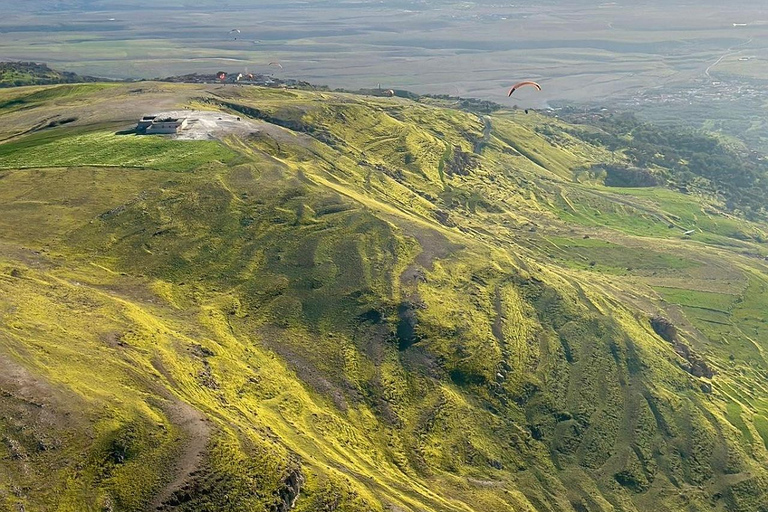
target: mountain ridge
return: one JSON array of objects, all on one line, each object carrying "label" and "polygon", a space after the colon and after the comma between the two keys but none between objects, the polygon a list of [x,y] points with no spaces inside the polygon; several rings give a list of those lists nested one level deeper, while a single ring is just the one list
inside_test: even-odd
[{"label": "mountain ridge", "polygon": [[[439,100],[368,97],[333,92],[151,83],[70,85],[2,91],[0,261],[2,361],[20,375],[3,386],[0,469],[9,485],[0,484],[0,509],[57,510],[205,510],[523,510],[764,510],[768,490],[763,348],[766,295],[764,224],[731,214],[719,199],[657,187],[604,187],[598,177],[578,173],[605,162],[633,165],[622,153],[580,135],[589,128],[535,113],[500,111],[480,116],[443,107]],[[141,136],[114,133],[145,113],[172,108],[211,109],[257,117],[271,128],[205,142],[155,139],[150,154]],[[30,133],[42,117],[75,117],[73,122]],[[127,155],[184,155],[184,159],[152,157],[126,168]],[[50,418],[33,404],[50,399]]]}]

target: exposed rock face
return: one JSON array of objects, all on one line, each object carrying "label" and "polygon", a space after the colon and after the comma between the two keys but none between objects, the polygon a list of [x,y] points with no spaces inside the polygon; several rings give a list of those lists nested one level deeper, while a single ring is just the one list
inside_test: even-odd
[{"label": "exposed rock face", "polygon": [[464,176],[468,175],[479,166],[479,163],[477,157],[471,153],[463,152],[461,146],[455,146],[453,149],[453,159],[446,164],[445,172],[450,176],[457,175]]},{"label": "exposed rock face", "polygon": [[404,301],[398,308],[398,315],[399,321],[396,330],[396,334],[398,341],[399,350],[404,350],[413,345],[419,341],[419,337],[416,331],[418,321],[417,316],[417,311],[420,307],[418,296],[415,300],[409,301]]},{"label": "exposed rock face", "polygon": [[689,363],[681,366],[693,376],[698,377],[712,378],[714,376],[714,372],[708,365],[704,359],[685,344],[679,342],[675,344],[675,351]]},{"label": "exposed rock face", "polygon": [[651,325],[655,332],[666,341],[674,344],[678,339],[677,329],[675,327],[672,322],[665,318],[658,316],[656,316],[651,319]]},{"label": "exposed rock face", "polygon": [[282,488],[277,492],[280,500],[276,508],[276,512],[287,512],[293,509],[300,494],[305,478],[299,469],[292,469],[282,483]]},{"label": "exposed rock face", "polygon": [[705,360],[681,340],[674,324],[669,320],[660,316],[656,316],[651,319],[651,325],[655,332],[666,341],[672,344],[676,353],[686,360],[686,363],[679,365],[687,372],[696,377],[712,378],[714,373]]}]

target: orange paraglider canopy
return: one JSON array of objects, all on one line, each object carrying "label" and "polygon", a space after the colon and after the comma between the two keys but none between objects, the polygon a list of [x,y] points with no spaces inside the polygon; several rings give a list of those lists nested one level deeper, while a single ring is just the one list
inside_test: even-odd
[{"label": "orange paraglider canopy", "polygon": [[540,91],[542,90],[541,86],[537,83],[532,81],[524,81],[514,84],[508,93],[508,97],[510,97],[517,89],[522,87],[525,86],[531,86],[536,88]]}]

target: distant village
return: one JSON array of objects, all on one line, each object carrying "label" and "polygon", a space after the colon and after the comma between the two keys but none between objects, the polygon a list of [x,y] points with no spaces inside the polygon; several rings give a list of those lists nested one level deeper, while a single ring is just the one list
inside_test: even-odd
[{"label": "distant village", "polygon": [[677,104],[691,104],[706,101],[714,102],[752,99],[759,100],[763,99],[768,91],[768,87],[763,84],[758,84],[742,79],[713,79],[703,79],[694,84],[689,84],[684,87],[676,88],[670,87],[656,88],[644,91],[624,102],[626,106],[638,107],[643,105],[664,103]]},{"label": "distant village", "polygon": [[164,82],[181,83],[214,84],[218,83],[228,84],[250,85],[268,87],[283,88],[312,87],[309,82],[292,79],[286,79],[275,77],[274,75],[246,73],[242,72],[229,73],[225,71],[220,71],[214,74],[194,73],[169,77],[159,80]]}]

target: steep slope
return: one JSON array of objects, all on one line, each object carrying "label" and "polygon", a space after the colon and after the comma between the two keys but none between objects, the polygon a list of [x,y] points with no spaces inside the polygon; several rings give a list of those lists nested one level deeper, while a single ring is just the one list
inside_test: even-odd
[{"label": "steep slope", "polygon": [[[733,216],[714,200],[660,188],[610,188],[579,174],[597,164],[623,162],[625,156],[581,135],[586,128],[533,114],[502,112],[483,117],[406,100],[253,88],[144,84],[140,87],[96,84],[0,91],[4,143],[0,145],[0,418],[0,510],[24,510],[518,511],[765,510],[768,505],[768,403],[765,399],[766,226]],[[150,140],[119,132],[146,111],[185,107],[219,109],[265,122],[251,134],[217,141]],[[40,125],[51,116],[75,119],[65,126]]]}]

